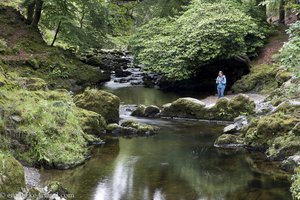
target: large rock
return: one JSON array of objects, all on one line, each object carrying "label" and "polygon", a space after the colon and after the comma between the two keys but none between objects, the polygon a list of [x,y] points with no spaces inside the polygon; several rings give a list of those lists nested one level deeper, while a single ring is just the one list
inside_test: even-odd
[{"label": "large rock", "polygon": [[95,112],[86,110],[81,108],[76,108],[76,114],[79,120],[80,124],[82,128],[85,133],[97,135],[103,133],[106,128],[106,122],[104,118],[99,114]]},{"label": "large rock", "polygon": [[281,166],[281,168],[285,170],[286,171],[288,171],[293,172],[296,167],[300,166],[300,155],[295,155],[288,157],[286,160],[282,161]]},{"label": "large rock", "polygon": [[122,137],[120,136],[129,137],[136,136],[137,134],[137,129],[130,127],[124,127],[119,125],[115,123],[113,124],[109,124],[107,127],[107,134],[115,137]]},{"label": "large rock", "polygon": [[191,98],[180,98],[168,105],[164,106],[163,111],[162,109],[161,116],[164,117],[169,117],[188,118],[204,118],[207,114],[207,109],[205,103],[197,99]]},{"label": "large rock", "polygon": [[159,115],[160,111],[159,107],[153,105],[149,105],[151,106],[146,107],[145,112],[145,116],[148,117],[153,117],[157,116],[158,113]]},{"label": "large rock", "polygon": [[148,136],[156,134],[158,130],[158,128],[147,124],[137,123],[136,121],[132,120],[123,121],[121,125],[116,124],[109,124],[107,128],[107,134],[110,135],[120,137],[118,136],[129,137],[144,136]]},{"label": "large rock", "polygon": [[145,112],[146,106],[144,105],[139,105],[132,113],[131,115],[134,116],[140,117],[144,117],[145,116]]},{"label": "large rock", "polygon": [[[6,195],[12,195],[22,191],[26,186],[25,183],[25,178],[23,166],[12,156],[7,154],[0,151],[0,195],[0,199],[6,199],[7,198],[2,198]],[[6,197],[9,199],[9,196]]]},{"label": "large rock", "polygon": [[213,120],[232,121],[237,117],[241,115],[247,115],[255,113],[255,104],[248,96],[243,94],[238,94],[234,98],[230,100],[227,98],[222,98],[217,101],[216,104],[211,107],[207,107],[202,101],[192,98],[181,98],[175,101],[170,104],[163,106],[163,109],[161,113],[161,117],[170,117],[187,118],[202,119]]},{"label": "large rock", "polygon": [[247,117],[243,116],[239,116],[241,117],[238,117],[234,119],[234,123],[229,125],[224,128],[223,132],[226,134],[239,134],[239,131],[244,127],[247,125],[248,125],[248,121]]},{"label": "large rock", "polygon": [[229,148],[236,147],[240,147],[244,146],[244,142],[242,138],[238,136],[230,134],[224,134],[220,136],[219,136],[217,140],[216,140],[214,145],[217,147]]},{"label": "large rock", "polygon": [[[265,150],[272,146],[272,145],[277,137],[279,137],[287,135],[293,128],[296,124],[299,119],[295,118],[296,117],[284,115],[280,113],[276,113],[274,114],[262,117],[258,119],[252,119],[249,125],[244,129],[243,130],[244,137],[245,137],[246,144],[258,150]],[[279,146],[274,146],[276,150]],[[287,140],[283,139],[282,142],[286,141]],[[273,153],[270,154],[274,155]]]},{"label": "large rock", "polygon": [[137,134],[141,136],[146,135],[144,136],[148,136],[153,135],[157,133],[158,129],[157,127],[153,126],[147,124],[139,123],[133,120],[129,120],[122,122],[121,127],[122,125],[122,127],[133,128],[137,130]]},{"label": "large rock", "polygon": [[103,91],[95,89],[86,89],[83,93],[75,96],[74,101],[77,106],[88,110],[93,111],[103,116],[108,123],[114,123],[119,121],[119,113],[120,99],[116,96],[110,93]]}]

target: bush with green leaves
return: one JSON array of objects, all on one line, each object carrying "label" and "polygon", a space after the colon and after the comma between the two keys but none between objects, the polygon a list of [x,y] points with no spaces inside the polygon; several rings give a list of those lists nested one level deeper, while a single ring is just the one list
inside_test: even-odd
[{"label": "bush with green leaves", "polygon": [[290,70],[295,72],[298,77],[300,76],[300,21],[299,21],[295,23],[288,29],[287,33],[288,33],[290,37],[288,42],[284,44],[283,48],[280,51],[278,58],[279,63],[283,66],[289,68]]},{"label": "bush with green leaves", "polygon": [[204,66],[210,64],[215,61],[233,58],[240,55],[255,56],[257,49],[263,46],[267,29],[241,9],[234,3],[228,3],[227,1],[215,3],[204,3],[199,0],[194,0],[184,13],[180,16],[172,18],[155,18],[138,30],[131,41],[131,47],[136,57],[136,62],[144,65],[144,70],[156,72],[165,74],[168,78],[183,79],[188,78],[192,76]]}]

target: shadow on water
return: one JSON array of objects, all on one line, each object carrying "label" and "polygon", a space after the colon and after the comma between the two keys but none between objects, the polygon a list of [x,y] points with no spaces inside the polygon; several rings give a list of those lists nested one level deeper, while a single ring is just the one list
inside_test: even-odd
[{"label": "shadow on water", "polygon": [[[211,123],[197,122],[189,122],[135,118],[140,122],[156,125],[161,128],[158,134],[154,136],[128,139],[122,138],[116,140],[94,150],[92,158],[84,165],[72,170],[62,171],[53,170],[49,171],[45,170],[41,172],[42,183],[48,180],[59,180],[75,195],[74,199],[87,200],[190,200],[206,199],[208,200],[219,199],[238,200],[243,199],[252,200],[271,200],[282,199],[287,200],[291,199],[289,188],[288,176],[277,169],[276,164],[266,161],[263,155],[235,149],[230,150],[218,149],[213,147],[214,140],[222,133],[223,126]],[[126,103],[133,104],[152,104],[161,105],[180,96],[165,94],[157,90],[138,87],[129,89],[118,89],[112,91]],[[126,115],[122,117],[129,118]]]}]

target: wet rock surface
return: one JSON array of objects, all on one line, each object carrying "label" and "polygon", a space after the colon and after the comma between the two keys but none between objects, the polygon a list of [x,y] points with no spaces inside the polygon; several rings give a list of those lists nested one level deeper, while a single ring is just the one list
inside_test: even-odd
[{"label": "wet rock surface", "polygon": [[232,121],[237,117],[243,114],[253,114],[255,109],[255,103],[248,96],[243,94],[239,94],[232,98],[233,99],[222,98],[217,101],[216,104],[209,107],[203,102],[197,99],[189,98],[181,98],[175,101],[170,104],[164,106],[160,115],[163,117],[171,117],[200,119],[215,120]]},{"label": "wet rock surface", "polygon": [[133,120],[126,120],[122,122],[121,125],[114,123],[116,124],[109,124],[106,131],[107,131],[106,134],[109,135],[117,137],[123,136],[121,137],[127,137],[146,136],[150,136],[156,134],[158,130],[158,128],[147,124],[139,123]]}]

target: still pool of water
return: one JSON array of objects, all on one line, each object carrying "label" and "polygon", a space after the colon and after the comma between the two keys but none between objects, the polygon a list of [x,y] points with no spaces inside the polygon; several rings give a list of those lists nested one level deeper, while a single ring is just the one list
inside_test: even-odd
[{"label": "still pool of water", "polygon": [[[155,125],[161,128],[158,134],[152,137],[147,137],[127,139],[123,138],[112,140],[103,146],[94,149],[92,158],[85,164],[75,169],[63,171],[55,170],[41,170],[42,183],[51,180],[59,181],[75,195],[74,199],[87,200],[196,200],[205,199],[209,200],[218,199],[238,200],[242,199],[249,200],[286,200],[290,199],[288,176],[279,171],[274,164],[266,161],[262,155],[241,150],[230,150],[218,149],[213,146],[214,141],[222,132],[223,126],[211,123],[197,122],[182,122],[178,121],[137,119],[139,121]],[[126,103],[163,104],[178,97],[166,95],[154,89],[137,88],[145,93],[141,98],[127,90],[118,89],[115,93]],[[139,94],[141,92],[133,91]]]}]

